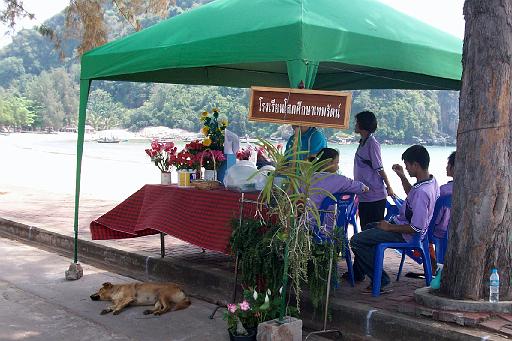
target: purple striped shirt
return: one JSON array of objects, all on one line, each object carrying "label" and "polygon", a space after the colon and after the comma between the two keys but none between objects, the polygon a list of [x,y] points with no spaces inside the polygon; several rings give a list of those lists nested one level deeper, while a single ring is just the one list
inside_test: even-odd
[{"label": "purple striped shirt", "polygon": [[[449,207],[442,207],[438,214],[436,219],[433,233],[435,237],[443,238],[445,234],[449,224],[451,211]],[[453,187],[453,181],[449,181],[448,183],[441,186],[440,189],[440,196],[452,195]]]},{"label": "purple striped shirt", "polygon": [[[355,193],[359,195],[362,193],[364,184],[360,181],[356,181],[339,174],[324,172],[318,172],[313,176],[310,199],[313,202],[317,209],[319,209],[323,200],[327,197],[326,192],[333,193],[342,192]],[[324,224],[327,230],[331,231],[334,224],[333,213],[326,213],[324,220]],[[334,211],[334,204],[325,211]]]},{"label": "purple striped shirt", "polygon": [[[391,221],[396,224],[401,225],[410,225],[413,230],[421,234],[422,240],[427,232],[428,226],[432,217],[436,201],[440,194],[438,183],[431,174],[430,179],[415,183],[408,194],[408,195],[397,216],[392,217]],[[413,234],[402,234],[403,238],[408,242],[412,240]]]}]

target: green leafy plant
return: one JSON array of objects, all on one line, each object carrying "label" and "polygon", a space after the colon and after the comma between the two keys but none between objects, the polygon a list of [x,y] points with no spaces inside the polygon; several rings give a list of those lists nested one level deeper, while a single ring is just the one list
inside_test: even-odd
[{"label": "green leafy plant", "polygon": [[[321,193],[334,199],[331,193],[314,185],[323,178],[313,176],[319,172],[328,164],[329,160],[318,162],[311,162],[299,159],[302,152],[285,151],[284,152],[266,140],[260,140],[259,144],[266,152],[275,165],[275,170],[269,172],[268,180],[260,195],[260,209],[277,220],[277,228],[269,244],[284,243],[283,260],[282,287],[286,290],[289,277],[296,298],[297,308],[300,312],[300,301],[302,289],[302,284],[308,282],[310,263],[314,258],[313,251],[315,247],[310,226],[315,223],[320,227],[320,214],[316,205],[311,202],[312,195]],[[281,301],[280,319],[283,319],[286,308],[286,302],[283,294]],[[318,262],[313,262],[313,267],[318,267]],[[275,179],[281,179],[277,183]]]},{"label": "green leafy plant", "polygon": [[246,286],[256,287],[259,291],[269,289],[274,292],[280,288],[282,284],[283,261],[284,243],[273,240],[273,236],[278,230],[278,226],[274,224],[268,224],[256,219],[243,219],[240,225],[239,219],[232,219],[232,226],[233,232],[230,240],[230,244],[232,252],[239,255],[239,263],[241,275],[241,282]]}]

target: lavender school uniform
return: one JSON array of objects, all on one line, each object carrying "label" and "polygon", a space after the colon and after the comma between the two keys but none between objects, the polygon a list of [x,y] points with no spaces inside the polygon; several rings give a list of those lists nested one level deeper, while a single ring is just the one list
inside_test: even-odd
[{"label": "lavender school uniform", "polygon": [[[313,177],[311,186],[313,189],[310,197],[315,206],[319,209],[323,200],[327,197],[325,191],[332,193],[344,192],[360,194],[363,190],[364,185],[362,182],[353,180],[342,175],[326,172],[317,172]],[[324,223],[328,231],[332,230],[334,224],[333,213],[326,213],[324,220]],[[332,205],[326,210],[329,211],[334,210],[334,205]],[[314,188],[318,188],[323,189],[315,191]]]},{"label": "lavender school uniform", "polygon": [[[427,232],[429,223],[432,218],[436,201],[440,194],[439,186],[435,178],[431,175],[429,179],[415,183],[409,192],[405,201],[400,210],[398,215],[391,218],[390,222],[399,225],[410,225],[413,230],[421,234],[422,239]],[[413,236],[412,234],[402,234],[403,239],[408,242],[412,240]]]},{"label": "lavender school uniform", "polygon": [[384,182],[379,173],[383,168],[381,156],[381,149],[380,145],[372,134],[370,134],[365,141],[361,141],[354,158],[354,179],[362,182],[369,187],[369,191],[358,195],[360,202],[373,202],[385,199],[387,197],[387,193]]},{"label": "lavender school uniform", "polygon": [[[451,212],[450,208],[446,207],[442,207],[436,219],[433,233],[435,237],[443,238],[448,228]],[[451,197],[453,190],[453,181],[449,181],[449,182],[445,184],[440,187],[440,196],[445,196],[450,195]]]}]

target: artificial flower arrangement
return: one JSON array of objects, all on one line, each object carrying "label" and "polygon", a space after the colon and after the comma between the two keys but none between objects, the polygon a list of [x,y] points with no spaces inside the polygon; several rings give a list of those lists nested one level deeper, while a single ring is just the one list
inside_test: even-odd
[{"label": "artificial flower arrangement", "polygon": [[155,139],[151,143],[151,148],[144,151],[151,157],[151,161],[163,172],[169,172],[173,166],[178,170],[189,169],[198,169],[202,166],[206,169],[212,170],[219,167],[221,163],[225,160],[225,156],[223,152],[224,146],[224,132],[228,123],[227,118],[219,116],[219,109],[213,109],[211,114],[206,111],[202,113],[200,119],[203,124],[201,131],[206,137],[201,141],[197,140],[193,141],[185,145],[184,149],[178,152],[173,142],[162,143]]},{"label": "artificial flower arrangement", "polygon": [[196,161],[194,156],[185,149],[173,155],[170,155],[169,160],[169,164],[172,166],[176,167],[177,170],[192,169],[194,169],[194,164],[196,164]]},{"label": "artificial flower arrangement", "polygon": [[228,122],[227,117],[220,117],[218,109],[214,108],[211,113],[204,111],[201,115],[200,119],[203,123],[203,128],[202,126],[201,131],[205,137],[203,141],[203,145],[211,150],[215,150],[224,151],[224,132],[227,126]]},{"label": "artificial flower arrangement", "polygon": [[151,143],[151,148],[144,151],[150,156],[152,162],[159,168],[161,172],[170,172],[172,165],[170,161],[176,154],[177,149],[172,142],[168,142],[164,143],[157,141],[159,140],[154,139]]},{"label": "artificial flower arrangement", "polygon": [[237,304],[228,304],[224,317],[227,322],[229,332],[233,335],[237,336],[246,335],[255,335],[257,327],[259,323],[277,318],[279,316],[280,300],[279,295],[272,296],[272,292],[268,289],[265,293],[259,293],[255,290],[249,289],[244,291],[244,297],[243,301]]}]

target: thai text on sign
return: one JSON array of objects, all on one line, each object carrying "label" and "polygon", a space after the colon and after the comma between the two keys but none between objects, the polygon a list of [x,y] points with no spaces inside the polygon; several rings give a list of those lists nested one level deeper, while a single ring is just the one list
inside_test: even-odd
[{"label": "thai text on sign", "polygon": [[260,87],[252,87],[249,112],[249,120],[308,126],[327,127],[348,129],[351,99],[351,93],[347,92],[310,90],[302,89],[276,88]]}]

